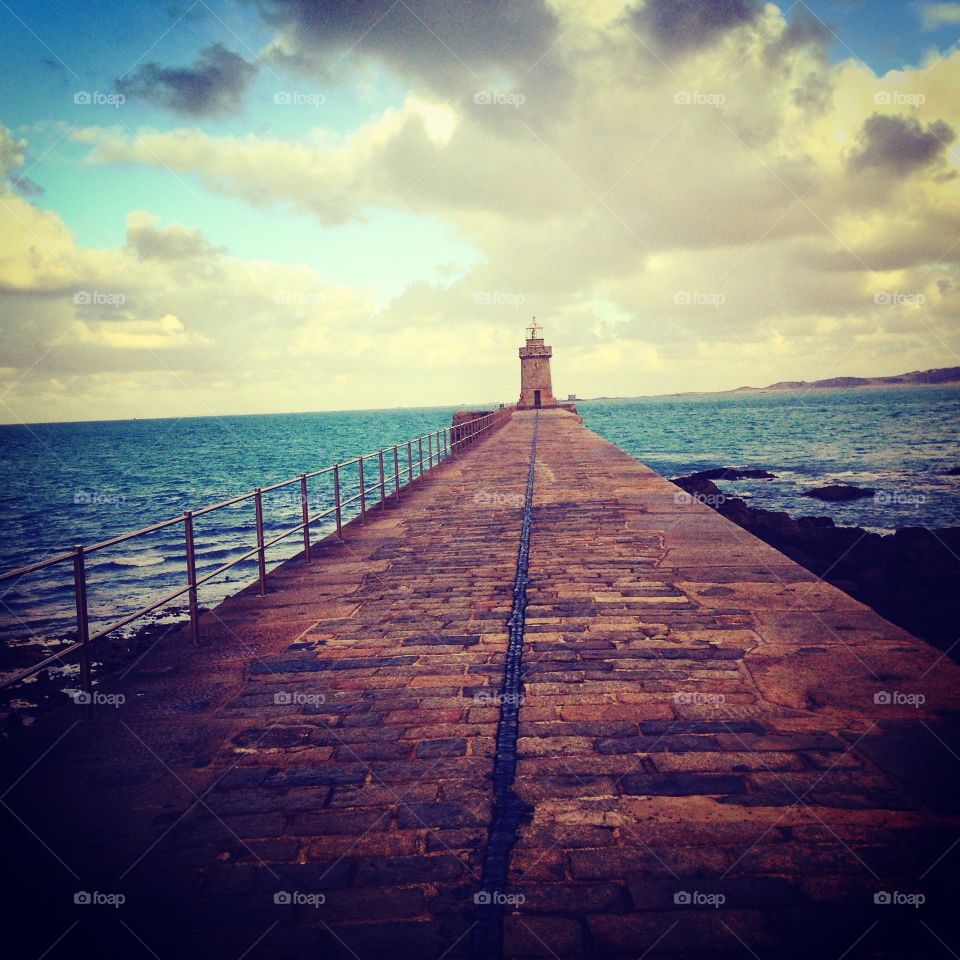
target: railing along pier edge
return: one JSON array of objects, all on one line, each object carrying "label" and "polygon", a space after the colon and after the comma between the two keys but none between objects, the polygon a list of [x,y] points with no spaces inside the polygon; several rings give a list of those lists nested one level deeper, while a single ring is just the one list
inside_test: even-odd
[{"label": "railing along pier edge", "polygon": [[[372,509],[386,510],[389,497],[399,506],[402,492],[419,483],[425,474],[460,455],[467,447],[491,434],[511,418],[514,407],[503,407],[496,412],[404,441],[268,486],[264,486],[198,510],[186,510],[179,516],[87,546],[78,543],[72,549],[37,562],[0,573],[0,582],[16,579],[71,560],[72,568],[77,640],[40,661],[1,680],[0,690],[16,685],[73,654],[78,654],[80,695],[85,717],[91,716],[93,679],[91,648],[101,638],[186,595],[188,599],[191,644],[200,644],[199,589],[240,563],[256,557],[259,595],[266,595],[267,549],[295,534],[302,534],[304,563],[311,563],[313,548],[325,542],[344,542],[344,529],[353,520],[365,523],[371,494],[375,500]],[[186,583],[137,610],[91,633],[87,586],[86,558],[91,554],[178,524],[182,524]],[[212,571],[198,576],[195,519],[253,499],[256,546]],[[301,522],[269,539],[265,538],[264,495],[299,484]],[[309,480],[329,474],[332,480],[332,506],[311,515],[309,505]],[[335,529],[315,544],[311,544],[310,527],[329,517]],[[356,494],[344,497],[343,470],[356,467]],[[384,453],[393,458],[393,490],[388,494]],[[376,476],[371,484],[365,479],[364,464],[369,460],[377,463]],[[351,518],[346,514],[355,503],[358,507]],[[400,450],[406,445],[405,466]],[[427,443],[425,468],[424,439]]]}]

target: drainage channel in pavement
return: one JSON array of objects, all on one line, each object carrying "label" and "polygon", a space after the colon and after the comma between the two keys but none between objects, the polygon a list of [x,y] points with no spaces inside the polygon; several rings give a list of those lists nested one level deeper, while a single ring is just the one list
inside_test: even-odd
[{"label": "drainage channel in pavement", "polygon": [[476,921],[471,940],[471,952],[475,960],[491,960],[502,956],[503,914],[509,898],[505,891],[510,855],[517,838],[518,827],[527,809],[513,789],[516,771],[521,691],[521,665],[523,649],[530,544],[532,529],[532,512],[539,417],[534,420],[530,459],[522,518],[511,614],[508,624],[508,641],[503,679],[499,695],[500,712],[496,738],[493,775],[494,797],[493,813],[488,835],[482,877],[482,889],[476,895]]}]

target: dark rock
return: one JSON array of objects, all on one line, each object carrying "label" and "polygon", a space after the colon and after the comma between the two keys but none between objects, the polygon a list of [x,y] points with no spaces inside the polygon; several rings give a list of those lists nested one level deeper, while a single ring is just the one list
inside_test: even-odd
[{"label": "dark rock", "polygon": [[876,491],[869,488],[861,488],[850,485],[831,484],[807,491],[801,495],[827,501],[847,501],[875,496]]},{"label": "dark rock", "polygon": [[688,477],[676,478],[671,481],[688,493],[694,496],[713,497],[722,500],[723,495],[719,488],[710,480],[692,475]]},{"label": "dark rock", "polygon": [[801,530],[820,530],[834,528],[835,524],[832,518],[828,517],[805,516],[798,518],[797,523]]},{"label": "dark rock", "polygon": [[758,479],[776,479],[777,475],[762,469],[745,469],[730,467],[724,468],[715,468],[690,474],[689,479],[704,480],[723,480]]}]

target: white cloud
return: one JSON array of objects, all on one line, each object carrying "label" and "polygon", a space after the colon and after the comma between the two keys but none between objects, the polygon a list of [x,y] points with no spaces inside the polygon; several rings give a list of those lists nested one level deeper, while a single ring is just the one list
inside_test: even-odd
[{"label": "white cloud", "polygon": [[942,3],[922,3],[919,8],[923,29],[930,31],[960,23],[960,3],[940,2]]},{"label": "white cloud", "polygon": [[[339,135],[319,127],[296,137],[229,135],[189,126],[170,131],[93,127],[73,132],[93,165],[136,164],[172,171],[265,211],[284,206],[310,215],[331,231],[380,207],[444,219],[479,256],[468,273],[443,283],[413,278],[404,293],[378,311],[369,292],[321,282],[311,270],[239,261],[211,245],[196,225],[164,225],[150,213],[130,213],[126,245],[113,251],[79,248],[58,218],[14,197],[12,233],[0,233],[0,289],[19,296],[13,309],[47,344],[81,320],[94,339],[173,314],[183,330],[136,327],[140,339],[165,338],[156,351],[100,341],[53,349],[40,366],[56,376],[101,377],[136,369],[163,403],[173,357],[180,375],[239,409],[310,407],[443,402],[516,395],[516,344],[529,313],[544,318],[555,346],[556,389],[586,394],[708,389],[843,374],[894,373],[903,368],[957,364],[960,206],[956,128],[960,118],[960,50],[878,77],[859,61],[828,62],[817,24],[787,20],[774,4],[744,4],[706,44],[681,42],[657,20],[629,19],[627,4],[613,1],[589,7],[557,0],[555,44],[539,63],[513,61],[503,89],[523,94],[523,103],[473,102],[477,77],[436,67],[414,77],[404,102]],[[119,290],[130,297],[120,315],[77,315],[68,298],[78,289]],[[30,362],[29,336],[13,334],[10,367]],[[922,308],[874,299],[883,291],[924,296]],[[287,24],[276,36],[292,50],[305,39]],[[146,369],[152,351],[164,360]]]},{"label": "white cloud", "polygon": [[165,350],[190,345],[208,346],[213,342],[210,338],[188,331],[176,316],[168,314],[156,320],[129,320],[92,322],[76,319],[72,328],[73,338],[77,343],[113,349],[152,350]]}]

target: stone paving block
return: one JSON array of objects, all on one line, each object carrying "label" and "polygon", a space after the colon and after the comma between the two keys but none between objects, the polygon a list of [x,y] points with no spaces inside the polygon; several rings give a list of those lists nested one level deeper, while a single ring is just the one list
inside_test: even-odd
[{"label": "stone paving block", "polygon": [[506,918],[504,926],[504,952],[506,956],[521,958],[584,957],[583,929],[581,924],[575,920],[561,916],[532,916],[520,910]]},{"label": "stone paving block", "polygon": [[337,811],[321,810],[293,814],[289,819],[287,827],[288,834],[303,837],[308,837],[320,834],[335,834],[339,836],[349,836],[355,833],[361,834],[374,830],[387,830],[391,829],[392,813],[389,809],[364,807]]},{"label": "stone paving block", "polygon": [[749,911],[689,910],[679,914],[673,911],[653,912],[628,915],[594,915],[586,919],[596,956],[604,957],[671,956],[683,957],[698,953],[705,954],[704,945],[709,945],[710,956],[742,956],[761,951],[776,941],[768,920],[761,912]]},{"label": "stone paving block", "polygon": [[439,827],[454,827],[473,826],[487,823],[490,811],[482,804],[469,805],[454,801],[445,801],[432,803],[413,803],[405,804],[398,810],[398,823],[400,828]]}]

